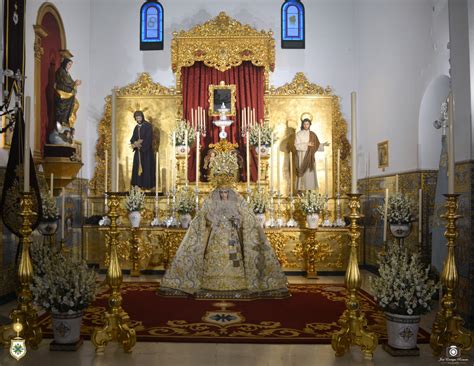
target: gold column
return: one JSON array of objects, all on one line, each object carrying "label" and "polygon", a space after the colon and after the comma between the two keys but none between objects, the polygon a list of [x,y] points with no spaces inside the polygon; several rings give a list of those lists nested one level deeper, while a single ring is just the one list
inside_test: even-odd
[{"label": "gold column", "polygon": [[441,308],[437,314],[434,322],[430,339],[430,344],[434,355],[439,356],[448,346],[455,345],[459,347],[463,351],[469,351],[472,346],[473,338],[471,333],[461,328],[464,322],[460,316],[455,314],[456,304],[454,292],[458,285],[458,275],[455,258],[455,241],[458,235],[455,221],[462,216],[456,214],[458,206],[457,202],[459,194],[445,194],[446,200],[446,213],[440,217],[446,219],[446,230],[444,234],[447,240],[448,252],[441,277],[441,282],[444,290],[444,294],[441,303]]},{"label": "gold column", "polygon": [[347,308],[341,317],[338,322],[341,326],[341,330],[332,335],[332,346],[337,356],[341,356],[348,351],[351,345],[356,345],[361,347],[365,359],[372,359],[374,351],[378,343],[378,339],[377,335],[364,329],[367,325],[367,321],[364,314],[360,311],[359,301],[357,297],[357,291],[360,287],[361,283],[361,279],[358,264],[358,244],[360,232],[357,220],[361,217],[359,213],[360,207],[360,194],[350,193],[349,195],[349,207],[351,212],[349,216],[351,223],[349,227],[350,233],[350,256],[345,278],[345,283],[349,294],[346,303]]},{"label": "gold column", "polygon": [[37,313],[32,304],[32,294],[30,288],[32,282],[33,270],[29,249],[32,242],[30,238],[32,232],[31,225],[36,214],[32,209],[33,204],[31,192],[22,192],[21,200],[20,204],[22,221],[22,226],[20,230],[19,244],[21,249],[21,257],[18,269],[18,276],[20,287],[17,293],[18,301],[18,307],[9,314],[13,324],[2,326],[2,342],[9,347],[10,339],[15,336],[12,333],[12,325],[19,322],[23,328],[19,335],[25,339],[28,345],[36,350],[42,339],[42,332],[37,322]]},{"label": "gold column", "polygon": [[117,224],[119,200],[116,192],[109,193],[109,211],[108,215],[111,221],[109,232],[109,256],[110,260],[106,276],[106,281],[111,290],[108,302],[108,309],[105,313],[105,326],[102,328],[95,328],[91,338],[92,343],[95,345],[97,353],[102,353],[109,341],[116,341],[121,345],[125,352],[131,352],[136,342],[136,334],[134,329],[129,327],[128,323],[130,319],[128,315],[121,306],[122,298],[120,289],[123,278],[117,254],[118,236],[119,234]]}]

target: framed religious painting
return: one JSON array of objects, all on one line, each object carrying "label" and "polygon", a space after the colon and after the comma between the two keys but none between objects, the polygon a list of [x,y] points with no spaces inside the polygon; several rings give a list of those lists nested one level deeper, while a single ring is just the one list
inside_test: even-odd
[{"label": "framed religious painting", "polygon": [[384,171],[387,166],[388,168],[389,162],[389,155],[388,144],[388,140],[378,143],[378,167],[382,169]]},{"label": "framed religious painting", "polygon": [[209,85],[209,116],[220,116],[220,109],[226,109],[225,116],[235,116],[236,86],[235,84],[225,84],[223,80],[217,85]]}]

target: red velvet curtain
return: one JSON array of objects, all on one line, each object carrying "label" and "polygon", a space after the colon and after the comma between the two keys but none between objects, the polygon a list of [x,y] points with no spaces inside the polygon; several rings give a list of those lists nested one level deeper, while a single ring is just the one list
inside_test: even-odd
[{"label": "red velvet curtain", "polygon": [[[240,153],[243,159],[241,180],[246,180],[247,175],[246,168],[246,153],[245,138],[241,132],[241,117],[242,109],[248,107],[255,108],[257,122],[264,119],[264,85],[265,81],[264,68],[256,66],[249,62],[244,62],[238,66],[222,72],[216,69],[205,66],[202,62],[196,62],[193,66],[182,68],[183,112],[184,118],[191,122],[191,109],[196,110],[198,106],[203,107],[207,112],[209,108],[209,84],[218,85],[220,81],[236,85],[236,115],[230,118],[235,122],[225,130],[228,134],[227,140],[233,143],[238,143]],[[219,142],[219,129],[212,124],[212,120],[218,119],[218,117],[209,118],[206,114],[206,127],[207,135],[201,139],[201,180],[205,180],[205,172],[202,168],[204,158],[207,153],[209,144]],[[189,161],[188,177],[189,181],[195,181],[195,148],[191,150]],[[257,161],[255,151],[251,149],[250,176],[252,181],[257,181]]]}]

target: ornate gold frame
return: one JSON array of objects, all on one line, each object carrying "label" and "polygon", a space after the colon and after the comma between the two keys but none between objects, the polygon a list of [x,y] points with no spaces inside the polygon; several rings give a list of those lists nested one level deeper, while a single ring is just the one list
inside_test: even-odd
[{"label": "ornate gold frame", "polygon": [[219,116],[219,112],[214,109],[214,96],[215,90],[230,90],[230,111],[226,113],[226,116],[235,116],[236,110],[235,111],[236,97],[236,84],[225,84],[222,80],[219,85],[209,85],[209,105],[210,107],[208,112],[209,116]]},{"label": "ornate gold frame", "polygon": [[272,31],[259,31],[234,19],[229,17],[225,12],[221,12],[218,16],[211,20],[186,31],[174,32],[171,47],[172,70],[176,73],[176,87],[179,94],[181,90],[181,68],[191,66],[197,61],[201,61],[207,66],[215,68],[220,71],[224,71],[248,61],[257,66],[263,66],[265,70],[265,90],[268,91],[269,83],[269,72],[274,70],[275,64],[275,43]]},{"label": "ornate gold frame", "polygon": [[[350,191],[351,178],[350,161],[351,147],[347,138],[347,123],[343,117],[340,107],[340,101],[338,96],[334,95],[330,86],[324,88],[309,81],[303,72],[298,72],[290,83],[284,84],[283,86],[276,88],[272,86],[269,91],[269,94],[265,96],[265,116],[271,116],[271,101],[276,99],[301,98],[302,100],[307,99],[325,98],[329,99],[332,105],[332,119],[333,123],[332,128],[332,171],[336,173],[337,157],[337,150],[340,149],[341,153],[341,193]],[[299,120],[301,116],[301,112],[293,117]],[[277,121],[270,121],[270,125],[275,125]],[[334,177],[333,182],[336,182]]]},{"label": "ornate gold frame", "polygon": [[48,14],[51,14],[57,21],[59,28],[61,43],[61,49],[60,53],[63,57],[67,56],[71,57],[72,55],[67,49],[66,37],[64,25],[60,14],[55,5],[49,2],[45,2],[40,7],[37,14],[36,23],[33,27],[35,32],[34,51],[35,62],[34,71],[34,91],[35,99],[34,103],[35,129],[35,144],[34,153],[36,158],[41,158],[40,154],[41,134],[41,113],[41,60],[44,53],[44,50],[42,46],[43,39],[49,35],[41,25],[44,17]]},{"label": "ornate gold frame", "polygon": [[[377,155],[378,167],[384,170],[385,170],[385,168],[389,166],[389,144],[388,139],[377,144]],[[386,152],[386,161],[382,161],[381,157],[381,153],[384,149]]]}]

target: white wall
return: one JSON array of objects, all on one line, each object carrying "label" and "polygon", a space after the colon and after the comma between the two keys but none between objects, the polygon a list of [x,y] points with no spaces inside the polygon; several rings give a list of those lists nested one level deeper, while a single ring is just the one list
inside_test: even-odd
[{"label": "white wall", "polygon": [[[86,162],[90,161],[94,153],[96,135],[90,126],[95,122],[89,120],[90,88],[90,42],[91,0],[56,0],[52,2],[58,10],[62,18],[66,35],[67,48],[74,55],[73,59],[74,63],[71,72],[72,78],[82,80],[82,84],[78,89],[77,97],[80,104],[75,125],[76,131],[76,140],[82,141],[83,149],[83,160]],[[25,30],[26,56],[25,73],[27,77],[25,88],[25,95],[33,96],[34,92],[34,33],[33,26],[36,22],[38,10],[45,1],[37,0],[27,0],[25,20],[26,24]],[[90,167],[84,167],[79,174],[85,177],[84,170],[90,169]],[[31,121],[33,121],[34,115],[34,109],[32,105],[31,112]],[[32,145],[34,142],[34,137],[32,132],[31,141]]]},{"label": "white wall", "polygon": [[[91,133],[96,131],[96,124],[103,114],[104,100],[114,86],[124,86],[136,80],[137,75],[145,71],[150,73],[153,79],[165,86],[174,86],[175,82],[171,67],[171,56],[170,45],[173,31],[185,30],[209,20],[218,15],[220,11],[224,11],[230,16],[259,30],[273,30],[275,34],[276,48],[276,67],[270,81],[273,85],[278,86],[291,81],[297,71],[304,71],[311,81],[323,86],[331,85],[337,95],[341,96],[344,114],[348,117],[350,92],[354,87],[354,53],[352,36],[353,22],[353,3],[345,0],[314,0],[305,2],[307,27],[306,32],[307,42],[305,50],[281,50],[280,45],[280,8],[282,3],[271,0],[247,1],[229,0],[225,1],[205,0],[186,1],[182,0],[171,1],[161,0],[165,10],[165,43],[163,51],[140,52],[138,35],[139,25],[139,9],[142,3],[128,0],[101,0],[92,2],[91,17],[92,32],[91,47],[91,101],[88,113]],[[93,168],[93,161],[89,161],[88,166]],[[88,174],[92,175],[94,169],[89,169]],[[113,5],[114,11],[110,10]]]},{"label": "white wall", "polygon": [[[443,50],[444,34],[442,27],[438,28],[436,8],[443,1],[419,0],[360,0],[356,9],[356,46],[358,51],[359,129],[359,155],[365,156],[369,153],[371,158],[370,175],[392,174],[417,169],[418,122],[422,97],[430,82],[446,69],[443,59],[447,57]],[[389,167],[383,172],[377,165],[377,143],[389,139]]]}]

